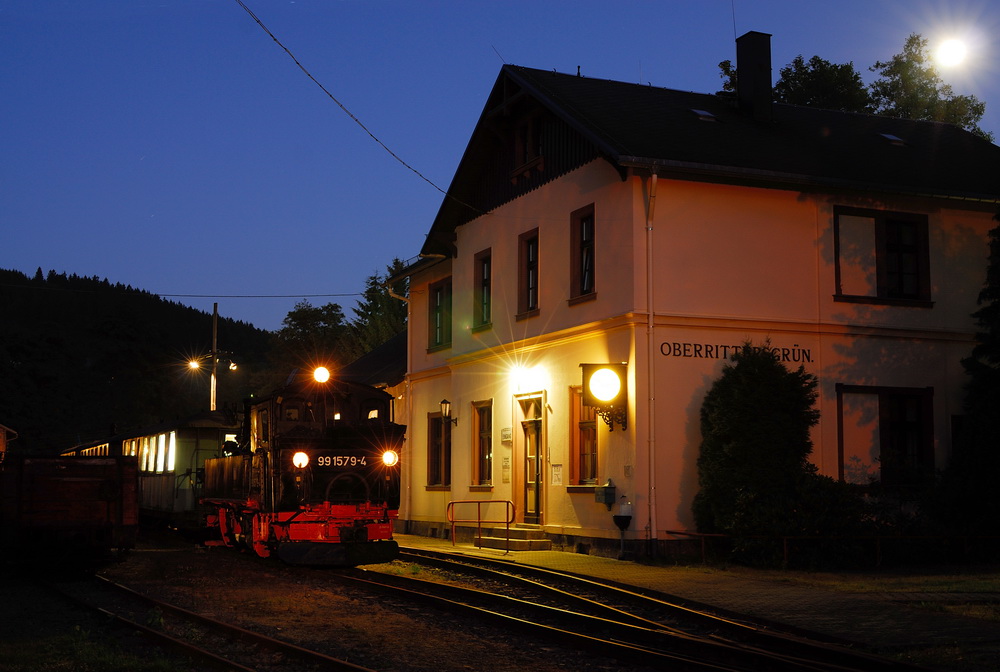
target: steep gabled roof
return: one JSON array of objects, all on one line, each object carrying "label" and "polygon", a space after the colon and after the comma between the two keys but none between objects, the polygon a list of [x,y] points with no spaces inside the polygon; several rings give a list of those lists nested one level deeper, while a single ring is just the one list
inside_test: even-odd
[{"label": "steep gabled roof", "polygon": [[[995,203],[1000,202],[1000,148],[954,125],[774,104],[770,122],[761,122],[740,111],[734,101],[725,97],[584,77],[505,64],[500,73],[421,253],[447,254],[456,227],[514,197],[599,156],[624,172],[631,167],[652,170],[665,177],[731,182],[799,189],[845,189],[872,193],[921,195]],[[516,104],[525,110],[526,101],[571,131],[575,142],[586,144],[590,151],[576,151],[571,159],[551,168],[526,187],[483,196],[483,182],[497,180],[491,157],[502,150],[495,121]]]}]

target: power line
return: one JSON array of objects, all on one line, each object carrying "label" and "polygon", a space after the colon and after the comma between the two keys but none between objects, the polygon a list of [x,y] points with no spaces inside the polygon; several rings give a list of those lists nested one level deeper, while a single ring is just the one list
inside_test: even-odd
[{"label": "power line", "polygon": [[[273,298],[339,298],[363,296],[363,292],[317,294],[284,294],[280,295],[272,294],[240,295],[206,294],[169,294],[129,287],[132,292],[163,298],[243,298],[250,299]],[[53,292],[92,293],[101,293],[107,291],[107,288],[79,288],[47,286],[26,283],[20,284],[0,283],[0,288],[7,289],[25,289],[40,290]],[[108,287],[113,290],[118,288],[110,283]]]},{"label": "power line", "polygon": [[363,296],[363,293],[357,293],[313,294],[296,294],[274,295],[232,295],[210,294],[167,294],[150,292],[160,297],[177,298],[319,298],[342,297]]},{"label": "power line", "polygon": [[249,15],[293,61],[306,76],[312,81],[360,127],[377,143],[397,161],[433,187],[443,195],[481,214],[485,214],[480,210],[463,202],[451,195],[405,161],[394,152],[377,137],[326,88],[323,84],[318,81],[278,38],[274,35],[242,0],[235,0]]}]

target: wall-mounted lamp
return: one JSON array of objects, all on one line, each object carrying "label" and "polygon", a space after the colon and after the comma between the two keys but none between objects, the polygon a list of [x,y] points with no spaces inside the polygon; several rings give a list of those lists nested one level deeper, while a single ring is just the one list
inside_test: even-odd
[{"label": "wall-mounted lamp", "polygon": [[440,403],[440,409],[442,418],[446,421],[448,421],[457,426],[458,420],[457,418],[451,418],[451,402],[444,398]]},{"label": "wall-mounted lamp", "polygon": [[627,363],[608,363],[606,364],[580,364],[583,371],[583,405],[593,407],[597,415],[601,416],[613,431],[615,422],[619,423],[623,430],[627,428],[628,407],[627,386]]}]

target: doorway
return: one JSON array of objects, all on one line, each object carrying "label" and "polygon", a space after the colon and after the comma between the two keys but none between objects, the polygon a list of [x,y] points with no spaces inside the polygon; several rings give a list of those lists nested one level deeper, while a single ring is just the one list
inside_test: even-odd
[{"label": "doorway", "polygon": [[521,465],[524,487],[521,505],[524,522],[528,524],[541,524],[543,508],[543,493],[545,465],[542,418],[543,396],[539,395],[518,398],[522,418],[521,423],[521,442],[523,458]]}]

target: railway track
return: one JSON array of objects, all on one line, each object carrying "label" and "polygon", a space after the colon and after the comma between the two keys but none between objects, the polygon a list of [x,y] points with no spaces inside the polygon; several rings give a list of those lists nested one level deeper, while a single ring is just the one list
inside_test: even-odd
[{"label": "railway track", "polygon": [[432,581],[363,569],[335,575],[338,581],[348,581],[360,589],[379,591],[396,599],[421,602],[452,613],[460,612],[505,628],[531,633],[533,637],[649,669],[694,670],[752,670],[836,672],[913,672],[922,668],[837,646],[763,629],[749,622],[720,617],[674,604],[665,597],[574,575],[502,561],[405,548],[399,560],[436,568],[440,575]]},{"label": "railway track", "polygon": [[349,672],[377,672],[282,640],[227,623],[139,593],[127,587],[97,576],[92,581],[48,586],[81,606],[95,610],[114,620],[120,626],[140,633],[156,645],[172,650],[193,661],[192,669],[234,670],[241,672],[260,672],[330,670]]}]

